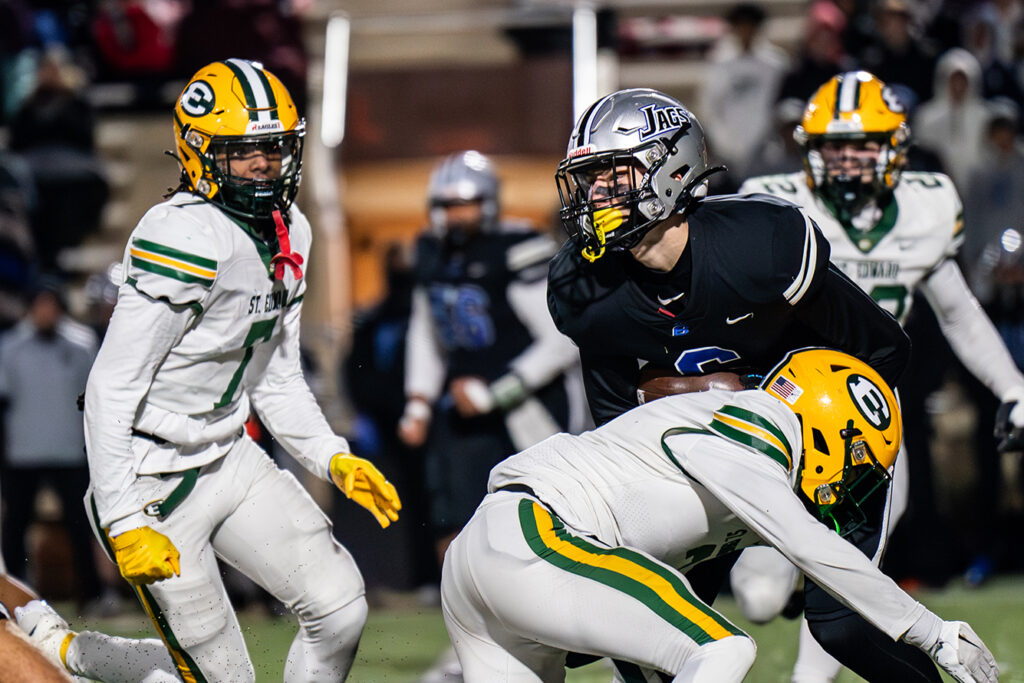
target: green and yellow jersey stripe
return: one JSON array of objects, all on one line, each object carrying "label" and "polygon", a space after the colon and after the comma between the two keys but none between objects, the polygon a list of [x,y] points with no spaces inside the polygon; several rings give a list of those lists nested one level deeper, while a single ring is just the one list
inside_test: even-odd
[{"label": "green and yellow jersey stripe", "polygon": [[635,551],[625,548],[603,548],[569,533],[557,517],[532,500],[523,498],[518,509],[521,529],[529,546],[538,557],[559,568],[582,577],[602,583],[635,599],[699,644],[706,643],[744,633],[719,614],[692,595],[683,580],[670,569]]},{"label": "green and yellow jersey stripe", "polygon": [[758,450],[782,465],[789,472],[792,467],[792,449],[784,434],[775,424],[751,411],[732,405],[726,405],[714,413],[713,421],[708,425],[709,430],[720,436]]},{"label": "green and yellow jersey stripe", "polygon": [[205,287],[211,287],[217,272],[217,261],[199,256],[157,243],[141,239],[135,239],[129,249],[131,265],[145,271],[179,280],[188,283],[200,284]]}]

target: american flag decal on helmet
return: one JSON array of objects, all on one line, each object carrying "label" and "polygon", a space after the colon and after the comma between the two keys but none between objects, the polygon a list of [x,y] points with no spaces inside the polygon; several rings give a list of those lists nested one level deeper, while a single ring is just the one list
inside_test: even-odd
[{"label": "american flag decal on helmet", "polygon": [[791,405],[795,403],[803,393],[802,389],[794,383],[786,378],[780,375],[772,383],[769,388],[786,402]]}]

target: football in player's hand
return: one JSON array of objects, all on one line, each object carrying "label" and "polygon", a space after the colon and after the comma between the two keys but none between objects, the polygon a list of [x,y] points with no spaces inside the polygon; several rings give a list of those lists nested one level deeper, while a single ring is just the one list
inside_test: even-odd
[{"label": "football in player's hand", "polygon": [[639,403],[644,404],[665,396],[719,389],[738,391],[745,388],[738,374],[727,372],[720,372],[697,376],[681,376],[672,368],[657,367],[649,364],[642,368],[638,384],[637,397]]}]

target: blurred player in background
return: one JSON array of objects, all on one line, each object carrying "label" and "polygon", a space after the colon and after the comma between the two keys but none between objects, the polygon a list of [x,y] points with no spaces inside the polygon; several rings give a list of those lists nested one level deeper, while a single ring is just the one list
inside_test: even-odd
[{"label": "blurred player in background", "polygon": [[[962,206],[950,177],[937,173],[904,171],[905,155],[911,139],[905,110],[893,92],[874,75],[862,71],[839,74],[822,86],[810,100],[795,135],[804,152],[804,172],[751,178],[742,185],[741,193],[766,193],[799,205],[814,220],[830,243],[832,262],[899,321],[906,322],[915,289],[922,291],[935,313],[943,333],[961,362],[1003,402],[1019,404],[1007,413],[1012,427],[1024,427],[1024,380],[999,335],[971,293],[954,258],[963,238]],[[745,553],[732,572],[732,588],[746,617],[761,623],[775,617],[784,608],[799,571],[771,548]],[[800,653],[792,680],[797,683],[833,681],[841,666],[810,639],[805,623],[802,630]],[[906,508],[906,456],[900,456],[901,474],[895,477],[896,491],[889,531]]]},{"label": "blurred player in background", "polygon": [[545,306],[547,263],[557,248],[552,240],[524,223],[500,220],[499,182],[491,160],[473,150],[449,155],[434,168],[428,190],[430,227],[417,240],[412,312],[407,338],[405,391],[408,402],[398,432],[409,446],[426,445],[428,487],[440,562],[448,542],[469,518],[484,493],[490,468],[509,454],[560,431],[582,429],[583,405],[578,376],[571,371],[578,366],[578,351],[553,325]]},{"label": "blurred player in background", "polygon": [[174,131],[182,184],[168,200],[152,208],[134,229],[124,253],[124,282],[85,393],[85,419],[91,482],[87,503],[99,537],[153,619],[185,680],[253,680],[254,671],[216,562],[218,557],[254,580],[296,614],[300,626],[285,663],[285,681],[343,681],[351,666],[367,613],[362,577],[348,552],[333,538],[327,518],[294,476],[280,469],[244,432],[243,425],[253,410],[281,445],[315,475],[333,480],[346,495],[370,511],[384,528],[397,519],[401,505],[394,488],[371,463],[350,453],[348,442],[331,431],[302,375],[299,359],[300,319],[312,230],[293,202],[300,183],[304,124],[282,83],[258,63],[231,58],[202,68],[187,84],[174,109]]},{"label": "blurred player in background", "polygon": [[442,580],[444,618],[469,683],[563,681],[567,650],[595,653],[668,674],[672,682],[740,682],[752,666],[757,648],[748,636],[692,593],[680,569],[758,541],[774,546],[891,640],[918,648],[961,683],[995,683],[998,673],[993,656],[967,623],[946,622],[916,602],[843,537],[865,523],[873,491],[886,486],[901,437],[899,409],[893,392],[867,364],[830,349],[807,349],[791,354],[764,379],[763,390],[734,392],[715,390],[663,398],[638,407],[584,435],[558,435],[499,464],[490,477],[488,494],[469,523],[449,547]]},{"label": "blurred player in background", "polygon": [[[557,248],[551,238],[530,228],[526,223],[500,219],[500,184],[491,160],[474,150],[450,154],[434,168],[428,186],[429,227],[417,240],[414,268],[414,289],[406,348],[405,409],[399,425],[399,436],[410,448],[424,446],[427,496],[439,565],[451,539],[469,519],[484,493],[490,469],[508,455],[560,431],[580,431],[585,425],[582,384],[578,374],[578,352],[554,326],[545,307],[547,263]],[[461,680],[455,654],[448,649],[420,682]]]}]

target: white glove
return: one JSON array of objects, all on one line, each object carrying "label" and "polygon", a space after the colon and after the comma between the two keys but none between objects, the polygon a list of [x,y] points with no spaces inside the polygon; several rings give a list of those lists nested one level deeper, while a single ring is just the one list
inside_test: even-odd
[{"label": "white glove", "polygon": [[998,683],[998,668],[993,656],[980,638],[967,623],[960,621],[944,621],[938,639],[927,652],[941,668],[960,683]]},{"label": "white glove", "polygon": [[1024,385],[1017,385],[1012,387],[1000,398],[1003,403],[1016,403],[1009,415],[1009,420],[1013,427],[1018,428],[1024,427]]}]

